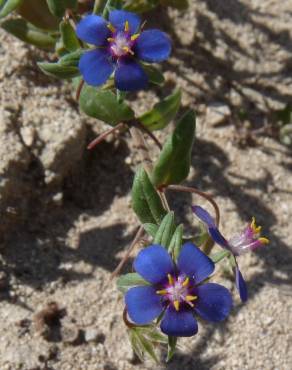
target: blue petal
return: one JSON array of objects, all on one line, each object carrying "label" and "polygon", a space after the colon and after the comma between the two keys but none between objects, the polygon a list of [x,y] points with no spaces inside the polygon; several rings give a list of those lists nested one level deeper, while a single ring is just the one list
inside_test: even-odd
[{"label": "blue petal", "polygon": [[140,36],[137,40],[135,47],[135,51],[137,54],[138,58],[144,61],[149,62],[160,62],[165,60],[169,57],[171,50],[171,43],[170,39],[166,33],[153,29],[142,32]]},{"label": "blue petal", "polygon": [[230,292],[224,287],[218,284],[208,283],[201,286],[197,287],[197,291],[198,299],[195,303],[195,311],[204,319],[208,321],[215,322],[221,321],[225,319],[229,313],[232,307],[232,300]]},{"label": "blue petal", "polygon": [[214,241],[216,243],[222,247],[228,249],[230,249],[229,245],[227,241],[221,233],[217,227],[210,227],[209,230],[208,230],[211,237]]},{"label": "blue petal", "polygon": [[203,208],[197,205],[191,207],[194,214],[204,223],[209,227],[211,227],[215,228],[216,226],[215,222],[213,218],[209,213],[208,211],[207,211]]},{"label": "blue petal", "polygon": [[162,282],[167,278],[167,274],[172,273],[174,269],[173,261],[172,260],[166,249],[159,245],[152,245],[140,251],[134,262],[134,267],[137,272],[147,281],[153,284],[158,284],[156,283]]},{"label": "blue petal", "polygon": [[163,306],[161,302],[161,297],[156,294],[156,290],[152,287],[148,286],[138,286],[140,287],[135,287],[128,290],[125,296],[125,301],[128,313],[129,316],[134,323],[141,325],[147,324],[154,320],[155,318],[159,316],[163,309]]},{"label": "blue petal", "polygon": [[189,337],[195,335],[198,331],[198,327],[197,322],[194,316],[194,312],[190,309],[186,309],[177,311],[171,306],[169,306],[164,315],[161,324],[161,331],[167,335],[179,337]]},{"label": "blue petal", "polygon": [[114,10],[109,13],[109,20],[112,25],[119,30],[124,30],[126,21],[128,21],[130,29],[130,33],[133,34],[137,32],[141,23],[141,20],[139,16],[133,13],[121,10]]},{"label": "blue petal", "polygon": [[214,270],[215,266],[212,260],[203,253],[200,249],[190,242],[183,245],[180,253],[178,257],[178,261],[177,263],[179,271],[184,273],[188,276],[193,278],[196,284],[200,283],[202,281],[208,277]]},{"label": "blue petal", "polygon": [[94,45],[99,46],[103,45],[106,41],[110,34],[106,21],[102,17],[95,15],[89,15],[84,18],[77,24],[76,31],[78,38],[90,44]]},{"label": "blue petal", "polygon": [[199,206],[195,205],[196,206],[192,206],[192,210],[195,215],[208,227],[208,231],[210,235],[214,241],[215,242],[224,248],[225,248],[229,249],[229,245],[227,241],[221,233],[217,227],[213,218],[205,209]]},{"label": "blue petal", "polygon": [[114,70],[114,66],[110,60],[110,56],[108,52],[104,50],[98,49],[94,49],[83,54],[80,59],[79,64],[79,69],[83,77],[87,84],[95,86],[99,86],[106,82]]},{"label": "blue petal", "polygon": [[115,74],[115,83],[118,90],[125,91],[135,91],[146,88],[148,84],[148,78],[146,74],[141,65],[132,59],[124,59],[119,61]]},{"label": "blue petal", "polygon": [[238,267],[236,267],[235,275],[236,279],[236,286],[240,296],[242,302],[246,302],[248,298],[248,295],[247,286],[243,277]]}]

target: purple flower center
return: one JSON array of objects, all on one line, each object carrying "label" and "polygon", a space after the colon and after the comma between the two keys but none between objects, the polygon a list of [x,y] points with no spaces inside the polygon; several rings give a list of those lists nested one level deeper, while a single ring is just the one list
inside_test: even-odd
[{"label": "purple flower center", "polygon": [[113,57],[118,58],[129,55],[133,56],[134,54],[133,50],[132,49],[135,43],[135,42],[140,35],[139,33],[138,33],[131,35],[130,30],[129,23],[127,20],[124,27],[124,31],[118,31],[110,24],[108,24],[108,27],[112,33],[111,37],[107,39],[109,43],[110,47],[110,51]]},{"label": "purple flower center", "polygon": [[190,283],[190,279],[184,275],[173,276],[168,273],[168,283],[164,286],[162,290],[158,290],[156,293],[163,296],[164,301],[167,305],[172,304],[177,311],[179,311],[181,304],[186,304],[191,307],[195,307],[193,301],[197,300],[197,296],[193,294],[194,288]]}]

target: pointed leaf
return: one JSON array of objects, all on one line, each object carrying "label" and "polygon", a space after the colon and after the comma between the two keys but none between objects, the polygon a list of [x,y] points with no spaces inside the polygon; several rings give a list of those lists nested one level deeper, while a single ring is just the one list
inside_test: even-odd
[{"label": "pointed leaf", "polygon": [[217,263],[223,259],[231,254],[232,253],[227,250],[222,250],[224,251],[221,251],[210,256],[210,257],[214,263]]},{"label": "pointed leaf", "polygon": [[156,224],[150,223],[147,223],[143,224],[143,226],[145,230],[148,234],[154,238],[158,230],[158,225]]},{"label": "pointed leaf", "polygon": [[49,48],[53,48],[56,42],[56,40],[46,32],[43,31],[35,27],[23,19],[10,19],[1,23],[1,27],[16,37],[25,42],[34,45],[38,47],[47,49]]},{"label": "pointed leaf", "polygon": [[150,82],[156,85],[160,86],[164,84],[165,80],[163,75],[158,68],[151,65],[145,64],[143,64],[143,68],[145,71],[147,75]]},{"label": "pointed leaf", "polygon": [[155,187],[165,186],[171,184],[177,184],[183,181],[188,176],[191,164],[191,153],[195,135],[195,115],[193,111],[190,111],[184,115],[178,123],[173,133],[166,142],[154,167],[152,176],[152,180]]},{"label": "pointed leaf", "polygon": [[119,102],[115,94],[108,90],[102,90],[91,86],[85,85],[82,89],[79,102],[81,110],[89,116],[99,119],[113,126],[121,122],[133,119],[134,117],[134,113],[132,109],[124,102]]},{"label": "pointed leaf", "polygon": [[163,100],[154,105],[153,109],[147,112],[138,118],[144,126],[146,126],[149,130],[153,131],[162,129],[168,125],[174,118],[177,113],[181,103],[181,91],[177,90],[172,94],[167,97]]},{"label": "pointed leaf", "polygon": [[129,273],[119,277],[117,281],[117,286],[119,290],[123,293],[124,293],[131,288],[136,286],[145,285],[149,285],[149,283],[142,278],[139,274],[135,273]]},{"label": "pointed leaf", "polygon": [[20,6],[23,0],[3,0],[1,1],[0,2],[0,18],[4,18],[18,7]]},{"label": "pointed leaf", "polygon": [[152,223],[159,224],[166,213],[164,209],[160,198],[157,192],[153,186],[145,170],[141,166],[137,172],[135,176],[132,191],[132,200],[133,208],[138,217],[142,223]]},{"label": "pointed leaf", "polygon": [[174,212],[169,212],[162,220],[154,239],[154,244],[158,244],[168,249],[169,244],[172,237],[175,229],[174,218]]},{"label": "pointed leaf", "polygon": [[77,0],[47,0],[48,6],[52,14],[57,17],[62,17],[67,9],[76,9],[77,7]]},{"label": "pointed leaf", "polygon": [[80,48],[80,44],[76,35],[75,31],[71,25],[68,21],[62,21],[60,24],[60,28],[61,38],[65,48],[69,51],[73,52],[79,49]]},{"label": "pointed leaf", "polygon": [[153,9],[157,6],[159,5],[159,0],[124,0],[125,3],[122,8],[128,11],[139,13],[147,12]]},{"label": "pointed leaf", "polygon": [[138,342],[140,342],[140,347],[141,345],[142,352],[146,353],[157,363],[158,363],[158,359],[154,350],[153,344],[149,340],[144,337],[141,331],[133,329],[135,330],[136,337]]},{"label": "pointed leaf", "polygon": [[78,67],[72,66],[65,66],[59,63],[37,63],[40,69],[47,75],[63,79],[69,79],[77,76],[80,74],[79,71]]},{"label": "pointed leaf", "polygon": [[169,245],[169,249],[168,249],[170,254],[173,254],[174,260],[176,261],[180,252],[183,240],[183,226],[181,223],[176,229],[172,237]]},{"label": "pointed leaf", "polygon": [[177,337],[169,336],[168,339],[168,351],[167,358],[166,362],[169,362],[172,358],[175,353],[176,346],[177,342]]}]

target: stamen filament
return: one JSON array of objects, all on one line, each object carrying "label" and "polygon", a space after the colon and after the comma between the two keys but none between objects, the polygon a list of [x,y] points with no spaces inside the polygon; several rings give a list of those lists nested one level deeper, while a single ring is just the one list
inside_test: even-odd
[{"label": "stamen filament", "polygon": [[131,37],[131,41],[135,41],[140,35],[140,33],[136,33],[138,34],[133,34]]},{"label": "stamen filament", "polygon": [[268,244],[270,242],[268,238],[264,237],[260,237],[258,240],[263,244]]},{"label": "stamen filament", "polygon": [[255,234],[256,233],[260,233],[261,229],[261,226],[258,226],[257,228],[256,223],[255,217],[252,218],[251,227]]},{"label": "stamen filament", "polygon": [[107,26],[112,33],[115,33],[116,31],[115,27],[110,23],[108,23]]},{"label": "stamen filament", "polygon": [[187,295],[185,298],[186,301],[189,302],[199,299],[197,298],[199,297],[191,295]]},{"label": "stamen filament", "polygon": [[173,285],[174,283],[173,277],[169,274],[166,276],[168,277],[168,281],[170,285]]},{"label": "stamen filament", "polygon": [[180,302],[177,300],[176,299],[173,303],[174,307],[175,307],[176,311],[179,311]]},{"label": "stamen filament", "polygon": [[182,285],[184,287],[188,286],[189,282],[189,277],[187,277],[184,281]]}]

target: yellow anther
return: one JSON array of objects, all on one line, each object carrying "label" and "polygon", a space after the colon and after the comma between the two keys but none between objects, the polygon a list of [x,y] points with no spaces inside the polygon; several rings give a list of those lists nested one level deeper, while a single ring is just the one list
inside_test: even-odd
[{"label": "yellow anther", "polygon": [[133,34],[131,37],[131,41],[135,41],[140,35],[140,33],[136,33],[138,34]]},{"label": "yellow anther", "polygon": [[115,40],[116,39],[109,37],[111,38],[107,38],[107,41],[110,42],[114,42]]},{"label": "yellow anther", "polygon": [[178,300],[175,300],[173,303],[174,306],[177,312],[178,310],[179,312],[179,308],[180,304]]},{"label": "yellow anther", "polygon": [[189,302],[199,299],[198,298],[197,296],[187,295],[185,298],[186,301]]},{"label": "yellow anther", "polygon": [[262,237],[258,239],[262,244],[268,244],[270,242],[268,238],[264,237]]},{"label": "yellow anther", "polygon": [[172,285],[174,284],[174,280],[172,276],[169,274],[167,275],[169,284]]},{"label": "yellow anther", "polygon": [[123,50],[126,52],[132,54],[130,55],[134,55],[134,53],[129,47],[125,46],[124,48],[123,46]]},{"label": "yellow anther", "polygon": [[127,20],[125,23],[125,27],[124,28],[125,32],[128,32],[130,28],[129,23]]},{"label": "yellow anther", "polygon": [[167,290],[163,289],[165,290],[160,290],[156,291],[156,294],[163,295],[164,295],[168,293]]},{"label": "yellow anther", "polygon": [[115,33],[116,31],[115,27],[110,23],[108,24],[107,25],[107,26],[112,33]]},{"label": "yellow anther", "polygon": [[182,285],[183,287],[187,287],[189,283],[189,278],[187,277],[184,281]]},{"label": "yellow anther", "polygon": [[257,228],[256,223],[255,217],[252,218],[251,227],[255,234],[256,233],[260,233],[261,229],[261,226],[258,226]]}]

